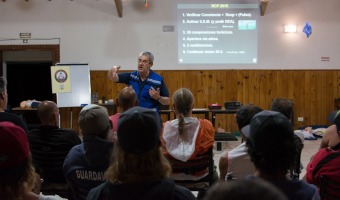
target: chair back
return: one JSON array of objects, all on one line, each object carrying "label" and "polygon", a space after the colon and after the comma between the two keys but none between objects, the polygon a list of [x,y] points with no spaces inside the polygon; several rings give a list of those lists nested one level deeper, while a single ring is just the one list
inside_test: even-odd
[{"label": "chair back", "polygon": [[190,160],[189,160],[185,162],[175,159],[169,159],[170,162],[174,173],[184,173],[190,175],[194,174],[197,172],[204,171],[202,170],[208,169],[208,175],[201,179],[196,181],[192,180],[175,180],[176,184],[180,185],[187,188],[192,191],[198,191],[205,190],[213,184],[214,163],[213,156],[213,147],[211,147],[204,153],[196,156],[196,159]]},{"label": "chair back", "polygon": [[321,200],[339,200],[340,198],[340,182],[334,181],[329,179],[329,177],[325,175],[322,175],[321,178],[320,190],[320,194]]}]

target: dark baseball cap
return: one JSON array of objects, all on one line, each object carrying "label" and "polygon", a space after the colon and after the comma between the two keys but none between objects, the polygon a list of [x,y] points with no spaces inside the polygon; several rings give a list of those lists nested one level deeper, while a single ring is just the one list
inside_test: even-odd
[{"label": "dark baseball cap", "polygon": [[250,124],[248,141],[251,142],[254,147],[262,145],[262,146],[269,142],[268,138],[272,138],[272,143],[278,140],[285,140],[290,137],[293,137],[294,132],[291,124],[287,117],[286,117],[281,113],[273,111],[266,110],[258,113],[252,117]]},{"label": "dark baseball cap", "polygon": [[126,152],[136,154],[142,154],[152,149],[156,146],[160,145],[160,138],[161,126],[159,113],[157,113],[154,109],[150,109],[136,106],[122,113],[118,121],[118,131],[117,129],[118,142],[121,148]]}]

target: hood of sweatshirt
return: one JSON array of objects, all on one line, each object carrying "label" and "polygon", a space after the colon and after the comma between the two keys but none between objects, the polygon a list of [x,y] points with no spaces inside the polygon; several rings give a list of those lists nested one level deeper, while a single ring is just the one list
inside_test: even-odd
[{"label": "hood of sweatshirt", "polygon": [[182,134],[180,134],[178,128],[179,124],[178,123],[178,119],[166,122],[164,126],[163,134],[163,138],[166,144],[166,148],[169,154],[175,158],[184,162],[188,160],[194,152],[195,150],[195,145],[200,126],[200,122],[197,118],[191,117],[185,117],[184,120],[184,130]]}]

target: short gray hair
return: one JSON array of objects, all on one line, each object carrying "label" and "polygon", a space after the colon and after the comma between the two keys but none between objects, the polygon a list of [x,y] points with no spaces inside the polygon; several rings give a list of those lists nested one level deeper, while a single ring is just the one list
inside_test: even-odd
[{"label": "short gray hair", "polygon": [[140,56],[144,56],[143,55],[148,57],[150,65],[151,64],[153,64],[154,60],[154,56],[151,52],[145,51],[144,51],[140,53]]}]

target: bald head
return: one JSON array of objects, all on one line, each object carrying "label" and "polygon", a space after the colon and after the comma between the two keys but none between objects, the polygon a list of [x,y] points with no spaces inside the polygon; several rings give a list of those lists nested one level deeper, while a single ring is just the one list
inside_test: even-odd
[{"label": "bald head", "polygon": [[58,118],[59,112],[57,104],[52,101],[44,101],[40,103],[37,110],[38,117],[43,125],[58,125]]},{"label": "bald head", "polygon": [[123,112],[135,106],[137,100],[135,91],[131,88],[133,87],[124,87],[120,92],[118,98],[118,103],[122,110],[122,112]]}]

